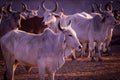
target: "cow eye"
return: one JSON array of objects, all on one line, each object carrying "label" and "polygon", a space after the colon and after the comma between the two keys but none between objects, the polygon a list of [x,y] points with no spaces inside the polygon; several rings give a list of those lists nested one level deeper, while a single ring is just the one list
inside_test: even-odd
[{"label": "cow eye", "polygon": [[71,37],[73,36],[71,35],[67,35]]}]

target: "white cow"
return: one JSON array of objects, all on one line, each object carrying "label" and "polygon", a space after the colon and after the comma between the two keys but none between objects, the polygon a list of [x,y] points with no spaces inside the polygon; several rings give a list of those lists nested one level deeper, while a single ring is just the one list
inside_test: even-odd
[{"label": "white cow", "polygon": [[[114,25],[110,27],[109,25],[108,33],[106,34],[106,38],[103,44],[102,48],[103,52],[108,52],[108,55],[111,55],[110,48],[109,46],[112,38],[113,30],[117,23],[117,21],[116,17],[118,17],[118,15],[113,9],[112,5],[113,1],[108,2],[105,6],[106,13],[107,11],[111,16],[112,14],[112,18],[114,15],[115,19],[115,25]],[[98,11],[98,13],[103,14],[104,11],[101,9],[102,5],[101,3],[99,6],[96,4]],[[95,11],[93,6],[92,10],[93,8],[93,11]],[[109,15],[108,16],[109,18]]]},{"label": "white cow", "polygon": [[94,49],[95,45],[94,42],[96,42],[98,47],[98,58],[99,56],[98,60],[100,61],[102,60],[100,51],[101,49],[101,47],[107,36],[108,32],[109,29],[115,26],[115,20],[112,13],[110,12],[112,11],[104,11],[100,13],[85,13],[87,12],[78,13],[71,15],[65,15],[64,13],[60,13],[62,14],[60,15],[57,14],[57,15],[53,12],[49,12],[52,10],[46,9],[44,5],[44,3],[42,3],[43,8],[45,8],[44,10],[45,10],[44,16],[44,20],[43,20],[46,25],[53,27],[53,28],[50,29],[54,29],[52,30],[56,31],[59,29],[54,25],[57,25],[59,21],[63,21],[62,25],[66,25],[69,21],[70,20],[72,21],[72,25],[71,25],[74,30],[76,31],[79,41],[83,44],[83,49],[86,42],[89,43],[89,51],[91,55],[91,61],[94,61]]},{"label": "white cow", "polygon": [[64,58],[69,55],[70,55],[71,51],[75,49],[76,50],[80,50],[78,49],[82,47],[81,46],[75,32],[70,26],[70,25],[66,27],[60,27],[60,23],[59,22],[58,26],[61,31],[60,33],[55,33],[50,29],[47,28],[43,33],[37,34],[26,33],[26,32],[18,30],[13,30],[7,33],[6,35],[2,37],[1,41],[1,45],[6,65],[8,77],[10,80],[14,80],[14,72],[18,64],[29,67],[38,67],[39,74],[40,78],[40,80],[44,80],[44,75],[46,71],[51,75],[51,80],[54,80],[54,77],[55,73],[65,62]]}]

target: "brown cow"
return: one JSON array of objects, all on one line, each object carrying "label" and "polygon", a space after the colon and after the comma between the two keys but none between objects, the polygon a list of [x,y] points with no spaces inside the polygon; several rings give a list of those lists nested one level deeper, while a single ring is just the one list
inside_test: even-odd
[{"label": "brown cow", "polygon": [[37,34],[43,32],[43,31],[47,26],[46,27],[43,23],[42,25],[43,17],[35,16],[31,18],[22,19],[21,22],[21,26],[20,30],[22,30],[28,32]]},{"label": "brown cow", "polygon": [[[24,6],[23,7],[26,8],[26,11],[24,13],[26,13],[28,16],[31,16],[32,15],[32,17],[27,17],[23,15],[25,17],[25,19],[21,19],[21,28],[19,28],[20,30],[26,31],[26,32],[35,33],[35,34],[42,33],[44,29],[46,28],[47,26],[44,25],[42,22],[43,21],[43,17],[40,17],[38,16],[38,13],[34,15],[33,13],[38,12],[39,9],[39,6],[37,10],[32,10],[27,8],[27,5],[25,3],[22,3]],[[29,11],[29,12],[28,12]],[[26,12],[27,12],[27,13]]]}]

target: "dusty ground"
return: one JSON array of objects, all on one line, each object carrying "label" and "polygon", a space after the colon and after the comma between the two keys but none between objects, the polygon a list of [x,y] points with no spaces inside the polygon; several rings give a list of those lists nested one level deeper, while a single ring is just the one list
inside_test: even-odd
[{"label": "dusty ground", "polygon": [[[101,62],[91,62],[90,63],[89,58],[78,58],[77,61],[71,61],[71,59],[67,59],[66,62],[62,68],[58,70],[55,76],[55,80],[120,80],[120,46],[111,46],[113,55],[111,56],[103,56],[103,60],[105,61]],[[32,69],[32,71],[28,73],[24,68],[25,67],[19,66],[18,66],[15,72],[15,80],[39,80],[38,75],[37,69]],[[3,80],[4,64],[3,60],[1,58],[0,60],[0,80]],[[48,77],[46,77],[47,79],[45,80],[48,80]]]}]

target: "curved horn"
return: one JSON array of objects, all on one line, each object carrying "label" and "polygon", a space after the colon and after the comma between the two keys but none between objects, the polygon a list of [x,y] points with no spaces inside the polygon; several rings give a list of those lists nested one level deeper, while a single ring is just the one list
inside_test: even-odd
[{"label": "curved horn", "polygon": [[58,9],[58,4],[55,0],[55,8],[51,11],[54,12]]},{"label": "curved horn", "polygon": [[41,7],[42,7],[45,12],[47,9],[44,4],[45,2],[45,0],[41,3]]},{"label": "curved horn", "polygon": [[72,21],[70,20],[68,23],[68,25],[71,25]]},{"label": "curved horn", "polygon": [[65,9],[61,8],[61,12],[64,12],[64,10]]},{"label": "curved horn", "polygon": [[58,24],[58,28],[60,31],[64,31],[64,29],[62,29],[60,25],[60,20]]},{"label": "curved horn", "polygon": [[102,10],[102,4],[99,4],[99,6],[96,4],[98,10],[101,14],[105,11]]},{"label": "curved horn", "polygon": [[13,11],[11,7],[12,3],[12,2],[8,5],[7,10],[8,12],[13,13]]},{"label": "curved horn", "polygon": [[113,1],[108,2],[105,6],[105,10],[108,11],[112,11],[113,9],[112,5]]},{"label": "curved horn", "polygon": [[40,9],[40,5],[39,5],[36,10],[38,11]]},{"label": "curved horn", "polygon": [[27,5],[23,2],[21,2],[22,6],[22,11],[20,12],[25,12],[27,9]]},{"label": "curved horn", "polygon": [[92,10],[90,11],[95,12],[94,8],[94,4],[91,5]]}]

